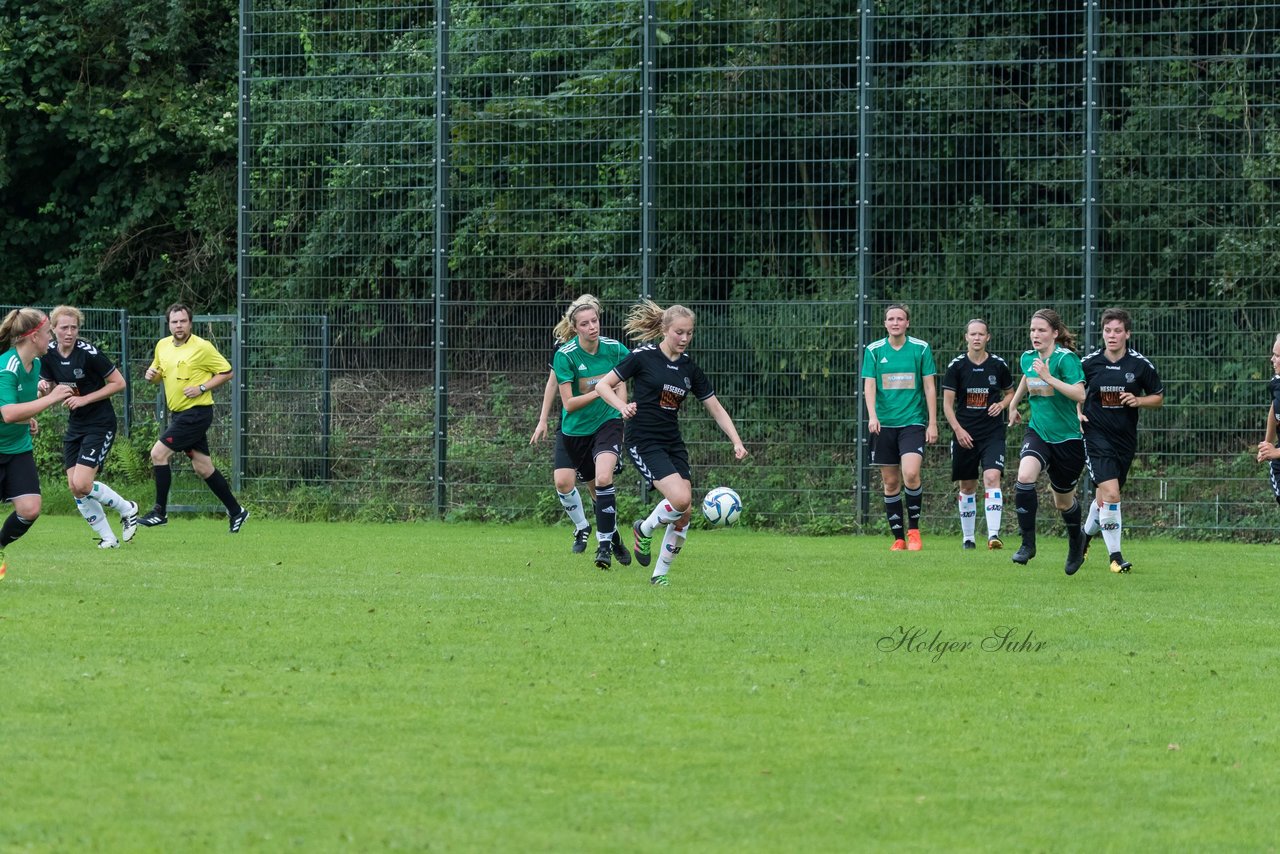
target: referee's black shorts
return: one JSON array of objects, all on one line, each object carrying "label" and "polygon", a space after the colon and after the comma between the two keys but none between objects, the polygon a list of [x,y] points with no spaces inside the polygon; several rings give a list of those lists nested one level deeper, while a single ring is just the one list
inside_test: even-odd
[{"label": "referee's black shorts", "polygon": [[168,426],[159,438],[160,442],[173,451],[198,452],[208,456],[210,452],[207,435],[213,416],[213,406],[203,405],[174,413]]}]

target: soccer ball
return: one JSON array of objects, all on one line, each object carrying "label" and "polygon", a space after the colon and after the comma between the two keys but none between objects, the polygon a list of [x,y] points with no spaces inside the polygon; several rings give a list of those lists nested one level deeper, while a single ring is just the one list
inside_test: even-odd
[{"label": "soccer ball", "polygon": [[733,489],[726,487],[717,487],[708,492],[702,503],[702,510],[705,518],[712,526],[725,527],[733,525],[741,513],[743,507],[740,497]]}]

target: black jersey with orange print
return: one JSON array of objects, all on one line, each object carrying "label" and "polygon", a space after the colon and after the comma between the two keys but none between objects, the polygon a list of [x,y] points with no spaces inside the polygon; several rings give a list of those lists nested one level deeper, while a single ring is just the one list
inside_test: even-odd
[{"label": "black jersey with orange print", "polygon": [[627,422],[626,437],[629,445],[651,442],[675,442],[682,441],[677,418],[680,408],[689,394],[699,400],[706,400],[715,394],[704,373],[686,353],[670,361],[657,344],[648,344],[633,350],[614,370],[623,381],[633,380],[632,397],[637,406],[636,415]]},{"label": "black jersey with orange print", "polygon": [[1088,420],[1084,427],[1086,441],[1091,435],[1098,435],[1118,451],[1128,453],[1136,451],[1139,408],[1127,406],[1121,402],[1121,395],[1126,392],[1138,396],[1163,393],[1163,385],[1157,370],[1148,359],[1130,348],[1115,363],[1109,360],[1104,350],[1100,349],[1087,355],[1082,361],[1086,387],[1086,397],[1082,411]]},{"label": "black jersey with orange print", "polygon": [[1006,420],[1003,414],[993,417],[988,414],[990,405],[1001,400],[1003,396],[1013,385],[1012,374],[1007,363],[1000,357],[990,353],[981,364],[974,363],[965,352],[954,358],[948,365],[942,381],[942,389],[954,391],[956,420],[974,439],[981,439],[1006,430]]}]

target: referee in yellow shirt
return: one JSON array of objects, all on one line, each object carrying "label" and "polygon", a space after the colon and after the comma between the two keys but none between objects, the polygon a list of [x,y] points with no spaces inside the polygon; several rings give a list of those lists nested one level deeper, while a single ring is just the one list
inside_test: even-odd
[{"label": "referee in yellow shirt", "polygon": [[145,374],[148,383],[163,382],[167,406],[172,416],[168,426],[151,449],[151,458],[156,486],[156,502],[151,511],[137,521],[141,526],[154,527],[167,524],[167,503],[172,481],[171,458],[175,452],[186,452],[196,472],[225,506],[230,520],[230,533],[237,534],[250,513],[239,504],[225,478],[212,464],[207,436],[213,413],[213,389],[231,380],[233,375],[231,366],[212,343],[192,334],[193,318],[191,309],[183,304],[173,304],[167,310],[168,325],[171,335],[156,344],[154,357]]}]

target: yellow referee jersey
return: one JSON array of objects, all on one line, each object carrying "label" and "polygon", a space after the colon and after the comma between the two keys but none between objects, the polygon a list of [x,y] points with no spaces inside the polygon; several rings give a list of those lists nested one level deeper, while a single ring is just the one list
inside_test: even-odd
[{"label": "yellow referee jersey", "polygon": [[209,341],[192,334],[183,345],[175,345],[172,335],[157,342],[151,367],[161,372],[164,386],[167,406],[171,412],[180,412],[196,406],[211,406],[214,402],[212,392],[205,392],[194,398],[187,398],[182,391],[189,386],[198,386],[217,374],[229,372],[232,366]]}]

